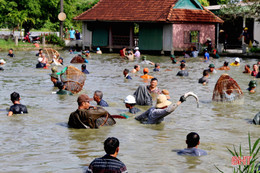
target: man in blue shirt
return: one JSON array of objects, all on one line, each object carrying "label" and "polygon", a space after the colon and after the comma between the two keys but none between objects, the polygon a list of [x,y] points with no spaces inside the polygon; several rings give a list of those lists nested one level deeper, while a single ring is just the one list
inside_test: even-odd
[{"label": "man in blue shirt", "polygon": [[70,32],[69,30],[70,36],[70,40],[75,40],[75,31],[72,26]]},{"label": "man in blue shirt", "polygon": [[91,162],[86,173],[103,173],[107,172],[114,173],[127,173],[127,169],[124,163],[118,159],[116,158],[118,154],[119,150],[119,141],[117,138],[113,137],[110,137],[106,139],[104,143],[104,149],[106,153],[107,154],[100,158],[96,158],[95,160]]},{"label": "man in blue shirt", "polygon": [[88,74],[89,74],[89,72],[86,68],[86,65],[84,64],[82,64],[81,68],[83,73]]},{"label": "man in blue shirt", "polygon": [[199,149],[198,150],[198,146],[200,143],[200,137],[197,133],[193,132],[192,132],[187,135],[186,140],[187,148],[183,149],[184,150],[180,150],[176,153],[179,155],[192,156],[198,156],[207,155],[207,152],[203,150]]},{"label": "man in blue shirt", "polygon": [[94,93],[93,99],[95,99],[93,100],[97,102],[97,105],[104,107],[109,107],[109,106],[106,101],[103,100],[102,97],[103,99],[103,95],[102,91],[96,90]]},{"label": "man in blue shirt", "polygon": [[124,69],[123,74],[125,78],[126,79],[130,79],[131,80],[132,79],[130,75],[129,74],[129,70],[128,69]]},{"label": "man in blue shirt", "polygon": [[205,49],[204,52],[204,62],[208,62],[209,60],[209,54],[207,49]]}]

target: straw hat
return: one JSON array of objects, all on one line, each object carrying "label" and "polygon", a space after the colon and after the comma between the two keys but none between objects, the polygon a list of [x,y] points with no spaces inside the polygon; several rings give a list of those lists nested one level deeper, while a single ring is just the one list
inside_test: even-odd
[{"label": "straw hat", "polygon": [[173,103],[169,101],[168,102],[166,95],[161,94],[157,97],[157,101],[156,108],[164,108],[162,107],[168,106]]}]

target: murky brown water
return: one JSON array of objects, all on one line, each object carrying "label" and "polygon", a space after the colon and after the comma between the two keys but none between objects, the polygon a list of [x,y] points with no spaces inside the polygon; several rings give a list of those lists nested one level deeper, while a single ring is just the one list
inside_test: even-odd
[{"label": "murky brown water", "polygon": [[[0,57],[6,59],[5,71],[0,73],[0,83],[1,89],[0,110],[0,137],[1,148],[0,155],[0,172],[82,172],[89,163],[95,158],[104,155],[103,142],[108,136],[114,136],[120,139],[120,150],[118,158],[124,162],[130,172],[194,172],[198,173],[217,172],[214,164],[226,172],[231,172],[231,156],[225,147],[242,144],[243,148],[247,148],[247,135],[249,131],[254,141],[259,135],[260,126],[250,125],[247,119],[252,119],[259,110],[260,90],[260,84],[257,88],[258,92],[250,95],[246,90],[248,83],[253,77],[242,73],[244,64],[252,64],[256,62],[255,58],[242,60],[240,67],[232,67],[228,73],[236,80],[244,92],[244,104],[224,104],[211,102],[212,92],[217,79],[225,71],[220,71],[210,77],[210,82],[208,86],[202,86],[197,83],[202,74],[203,69],[207,68],[208,64],[201,62],[197,59],[188,59],[187,66],[190,76],[186,78],[180,78],[175,76],[178,71],[179,65],[172,65],[168,57],[147,56],[147,59],[161,63],[161,72],[151,74],[159,79],[159,88],[169,90],[173,102],[177,101],[181,95],[191,90],[200,97],[200,108],[198,108],[193,98],[190,98],[185,102],[160,125],[143,125],[131,118],[124,120],[118,119],[116,125],[112,127],[104,127],[98,130],[72,129],[67,129],[67,123],[70,113],[77,109],[76,101],[78,94],[71,96],[61,96],[51,93],[57,89],[53,88],[49,75],[51,70],[35,69],[37,58],[35,57],[36,51],[25,51],[23,52],[15,52],[16,58],[6,58],[6,53],[0,53]],[[127,112],[122,100],[129,94],[133,94],[138,85],[143,84],[141,78],[133,76],[133,81],[125,82],[122,75],[123,68],[132,69],[137,62],[129,62],[120,60],[116,54],[97,55],[93,54],[87,65],[89,72],[84,89],[81,93],[85,93],[93,97],[94,90],[102,90],[104,94],[104,99],[112,106],[107,109],[112,115]],[[201,137],[201,143],[200,148],[208,151],[208,156],[193,158],[179,156],[171,150],[185,148],[185,137],[191,130],[199,133]],[[6,117],[7,110],[11,104],[10,95],[13,91],[19,92],[22,98],[21,103],[27,105],[29,114]],[[70,55],[66,52],[60,52],[65,60],[67,66],[74,55]],[[220,67],[225,59],[232,60],[230,58],[222,58],[214,62],[216,67]],[[143,65],[141,67],[148,66],[151,71],[153,66]],[[167,67],[174,71],[164,71]],[[139,107],[144,111],[148,107]],[[75,65],[78,69],[81,65]]]}]

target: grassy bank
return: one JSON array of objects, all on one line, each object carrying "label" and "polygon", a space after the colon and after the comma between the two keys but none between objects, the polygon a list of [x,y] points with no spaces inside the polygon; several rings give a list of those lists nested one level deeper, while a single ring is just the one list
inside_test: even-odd
[{"label": "grassy bank", "polygon": [[[18,44],[18,46],[16,46],[14,41],[12,40],[7,40],[7,41],[3,39],[0,39],[0,51],[7,51],[11,48],[15,50],[15,51],[30,50],[38,50],[39,48],[38,46],[37,48],[34,44],[26,42],[19,41]],[[61,49],[64,48],[56,45],[49,44],[47,45],[46,43],[45,47],[50,47],[56,49]],[[40,48],[43,48],[42,44],[40,44],[39,43]]]}]

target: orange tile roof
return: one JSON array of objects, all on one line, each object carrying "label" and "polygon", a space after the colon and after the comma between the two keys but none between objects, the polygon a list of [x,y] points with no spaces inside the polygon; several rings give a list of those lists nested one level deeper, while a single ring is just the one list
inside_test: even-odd
[{"label": "orange tile roof", "polygon": [[114,21],[137,22],[202,22],[219,23],[223,23],[223,21],[208,10],[207,9],[201,10],[174,9],[173,7],[178,0],[100,0],[95,6],[74,18],[75,20],[92,21]]}]

